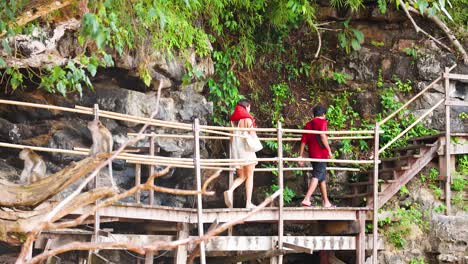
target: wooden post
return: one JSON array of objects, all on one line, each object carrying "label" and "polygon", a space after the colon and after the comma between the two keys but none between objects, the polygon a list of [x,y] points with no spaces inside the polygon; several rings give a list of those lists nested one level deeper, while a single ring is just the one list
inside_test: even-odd
[{"label": "wooden post", "polygon": [[[198,194],[197,195],[197,205],[198,227],[198,234],[200,237],[204,235],[203,222],[202,202],[201,185],[201,179],[200,156],[200,129],[199,120],[195,119],[193,124],[194,138],[194,149],[195,147],[194,163],[196,179],[196,186]],[[199,244],[200,248],[200,264],[206,264],[205,249],[205,244],[203,241]]]},{"label": "wooden post", "polygon": [[[281,251],[283,248],[283,236],[284,230],[283,211],[284,201],[283,196],[284,192],[283,169],[283,154],[282,127],[281,122],[278,121],[277,126],[277,131],[278,153],[278,184],[281,191],[279,198],[279,205],[278,240],[278,249]],[[278,255],[278,263],[283,263],[283,255]]]},{"label": "wooden post", "polygon": [[445,157],[446,178],[445,187],[446,214],[449,215],[451,211],[451,174],[450,159],[451,151],[450,153],[451,137],[450,138],[451,130],[451,124],[450,115],[451,109],[449,104],[450,96],[450,89],[449,68],[445,66],[445,72],[444,76],[445,80],[445,101],[446,121],[446,125],[445,138],[446,142]]},{"label": "wooden post", "polygon": [[[187,246],[185,245],[183,246],[179,246],[177,247],[174,259],[174,263],[177,264],[186,264],[187,262]],[[183,224],[179,224],[179,229],[177,237],[178,241],[179,240],[185,239],[189,237],[189,224],[187,223],[181,223]]]},{"label": "wooden post", "polygon": [[[155,154],[155,143],[154,145],[155,137],[153,136],[150,137],[150,141],[149,152],[150,156],[154,156]],[[150,190],[149,197],[149,204],[152,205],[154,204],[154,190]],[[154,166],[152,165],[150,165],[149,170],[149,175],[155,174],[154,173]],[[154,179],[153,182],[150,184],[154,185]],[[153,134],[153,133],[154,132],[150,133]]]},{"label": "wooden post", "polygon": [[366,215],[364,211],[358,211],[357,214],[357,218],[360,230],[359,229],[359,234],[356,235],[356,263],[359,264],[364,264],[365,262],[365,251],[366,247],[365,240],[366,240],[365,233],[365,225]]},{"label": "wooden post", "polygon": [[[135,186],[140,185],[141,183],[141,164],[137,163],[135,167]],[[137,204],[140,204],[141,202],[141,192],[139,189],[135,194],[135,200]]]},{"label": "wooden post", "polygon": [[154,260],[154,252],[150,251],[146,253],[145,258],[145,264],[153,264]]},{"label": "wooden post", "polygon": [[[230,189],[232,185],[234,180],[234,171],[229,170],[229,180],[228,185]],[[229,159],[232,159],[232,142],[233,138],[231,137],[229,141]],[[233,234],[233,229],[231,226],[228,230],[228,236],[232,236]],[[233,208],[233,203],[232,205],[228,208]],[[229,167],[232,168],[232,166]]]},{"label": "wooden post", "polygon": [[[100,223],[100,219],[99,214],[97,209],[94,215],[94,242],[99,242],[99,235]],[[93,110],[94,116],[94,120],[99,120],[99,106],[98,104],[94,104],[94,108]],[[95,183],[95,187],[96,189],[99,188],[99,181],[100,173],[97,173],[97,174],[94,179]],[[95,204],[97,205],[98,203],[98,199]],[[95,251],[93,252],[97,252],[99,251]]]},{"label": "wooden post", "polygon": [[379,154],[379,132],[380,128],[377,122],[374,129],[374,165],[373,188],[373,238],[372,255],[374,264],[378,263],[378,253],[377,249],[378,249],[377,243],[378,239],[378,203],[379,205],[378,196],[378,188]]}]

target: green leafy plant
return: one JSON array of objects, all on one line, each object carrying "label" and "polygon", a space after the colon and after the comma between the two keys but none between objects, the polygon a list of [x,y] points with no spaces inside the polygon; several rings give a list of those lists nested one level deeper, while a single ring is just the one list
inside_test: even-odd
[{"label": "green leafy plant", "polygon": [[409,263],[410,264],[426,264],[426,262],[424,258],[425,257],[420,257],[416,258],[412,258]]},{"label": "green leafy plant", "polygon": [[352,49],[353,50],[357,50],[356,51],[361,49],[361,45],[364,41],[364,35],[360,30],[353,28],[351,28],[349,24],[350,20],[346,20],[348,21],[343,22],[343,29],[342,31],[338,33],[338,36],[339,46],[344,49],[346,53],[350,53]]},{"label": "green leafy plant", "polygon": [[468,180],[465,179],[463,175],[457,173],[457,174],[454,175],[451,187],[452,190],[457,191],[463,191],[468,183]]},{"label": "green leafy plant", "polygon": [[347,74],[343,72],[333,72],[333,76],[332,79],[336,82],[341,85],[342,84],[346,84],[347,82],[351,77]]},{"label": "green leafy plant", "polygon": [[463,120],[468,119],[468,112],[462,112],[459,114],[459,118]]},{"label": "green leafy plant", "polygon": [[[283,190],[283,200],[286,205],[290,204],[296,195],[296,194],[293,190],[286,186]],[[266,196],[270,196],[271,195],[278,190],[279,190],[279,186],[277,184],[273,184],[270,186],[270,190],[266,192],[265,193]]]},{"label": "green leafy plant", "polygon": [[384,42],[380,41],[378,41],[372,40],[371,43],[372,46],[378,47],[382,47],[386,44]]},{"label": "green leafy plant", "polygon": [[400,189],[400,195],[408,195],[409,193],[409,191],[407,187],[406,186],[402,186]]},{"label": "green leafy plant", "polygon": [[436,206],[433,210],[435,213],[439,213],[440,214],[445,212],[447,208],[446,205],[441,204],[441,205]]},{"label": "green leafy plant", "polygon": [[404,48],[403,51],[404,53],[412,58],[412,63],[413,65],[415,61],[416,61],[418,57],[418,53],[417,49],[412,47],[413,48]]},{"label": "green leafy plant", "polygon": [[278,83],[280,84],[275,84],[271,86],[270,87],[270,91],[271,90],[273,94],[272,103],[273,104],[272,123],[274,125],[276,125],[277,121],[284,121],[284,119],[282,115],[282,111],[287,99],[291,100],[289,102],[293,101],[292,94],[290,90],[288,85],[285,83]]},{"label": "green leafy plant", "polygon": [[230,115],[238,101],[244,97],[239,93],[238,89],[239,81],[231,69],[230,55],[222,52],[215,51],[213,55],[215,62],[215,77],[208,79],[209,94],[208,99],[214,103],[214,111],[213,120],[216,124],[223,125],[227,124],[228,116]]}]

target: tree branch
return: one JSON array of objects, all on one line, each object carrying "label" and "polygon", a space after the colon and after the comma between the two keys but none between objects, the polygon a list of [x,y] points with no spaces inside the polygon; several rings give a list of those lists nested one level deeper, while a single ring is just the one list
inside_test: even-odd
[{"label": "tree branch", "polygon": [[152,252],[160,250],[168,250],[173,249],[179,246],[190,244],[198,244],[203,241],[207,242],[213,237],[225,231],[231,227],[242,223],[251,216],[261,210],[281,194],[281,190],[277,190],[274,194],[267,198],[259,205],[244,216],[240,217],[234,221],[228,222],[208,232],[203,236],[195,238],[191,238],[169,242],[157,241],[149,245],[141,247],[130,243],[118,243],[110,242],[102,243],[80,242],[74,242],[56,249],[50,250],[34,257],[29,263],[32,264],[39,263],[49,257],[64,253],[69,251],[80,250],[84,250],[117,249],[125,249],[142,255],[148,252]]}]

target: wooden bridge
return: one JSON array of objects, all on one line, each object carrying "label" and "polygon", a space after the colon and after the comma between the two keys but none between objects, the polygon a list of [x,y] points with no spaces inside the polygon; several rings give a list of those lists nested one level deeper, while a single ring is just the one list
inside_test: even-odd
[{"label": "wooden bridge", "polygon": [[[277,158],[258,158],[257,162],[269,162],[277,165],[273,168],[257,168],[256,171],[278,171],[279,196],[276,207],[267,207],[251,215],[251,210],[237,208],[207,209],[202,207],[201,169],[225,170],[229,172],[229,184],[233,181],[234,166],[245,164],[245,160],[223,159],[201,159],[200,154],[200,140],[229,140],[233,131],[248,129],[198,125],[198,119],[192,124],[186,124],[127,115],[78,106],[73,108],[0,100],[0,104],[7,104],[64,111],[168,128],[186,131],[186,134],[145,134],[150,140],[149,154],[124,153],[116,157],[135,165],[135,184],[141,184],[141,166],[149,166],[151,175],[154,171],[154,165],[161,165],[194,169],[197,189],[197,209],[154,206],[154,191],[149,192],[149,204],[142,204],[140,191],[135,194],[135,203],[128,204],[120,203],[102,208],[90,219],[86,220],[86,224],[93,224],[95,230],[68,229],[46,231],[35,244],[35,248],[48,250],[72,241],[131,241],[136,244],[146,245],[156,241],[170,241],[192,237],[193,227],[197,227],[197,237],[205,233],[205,223],[214,227],[221,223],[230,222],[247,217],[242,223],[277,223],[277,235],[261,236],[234,235],[232,229],[222,236],[217,236],[196,246],[181,246],[167,255],[173,257],[175,263],[186,263],[199,256],[201,263],[206,263],[206,257],[229,256],[228,263],[257,258],[270,258],[271,263],[282,263],[282,255],[301,252],[311,254],[317,251],[355,251],[356,263],[365,263],[366,251],[377,264],[377,250],[384,245],[378,240],[376,212],[404,185],[432,160],[438,157],[441,168],[441,178],[445,183],[445,193],[448,213],[450,213],[450,195],[451,169],[454,165],[453,154],[468,154],[467,134],[450,134],[450,107],[456,105],[468,106],[466,102],[453,101],[450,97],[449,80],[468,80],[468,75],[451,74],[453,66],[427,87],[393,113],[375,125],[374,130],[356,131],[327,131],[330,140],[353,139],[368,139],[374,141],[374,154],[372,160],[355,160],[295,158],[283,156],[283,142],[300,140],[299,135],[303,133],[319,134],[324,132],[282,128],[281,123],[275,128],[254,128],[262,140],[274,140],[278,142]],[[283,203],[284,171],[293,170],[308,170],[312,168],[284,167],[285,162],[320,161],[338,164],[373,164],[367,181],[350,183],[353,193],[344,196],[348,198],[367,197],[367,206],[357,207],[320,208],[285,207]],[[382,147],[379,141],[380,127],[443,79],[446,89],[445,96],[399,135]],[[394,149],[395,157],[381,159],[380,154],[408,132],[415,125],[444,103],[446,112],[446,130],[444,134],[412,139],[412,144],[404,148]],[[195,143],[194,159],[155,156],[155,137],[172,137],[193,139]],[[284,223],[319,223],[324,233],[308,236],[290,236],[284,234]],[[134,232],[101,229],[101,223],[122,222],[136,223],[142,229]],[[87,156],[88,149],[61,150],[39,147],[0,143],[1,147],[21,148],[28,147],[34,150],[66,153]],[[92,210],[92,205],[75,211],[66,217],[72,219]],[[373,224],[372,236],[366,236],[365,223],[372,220]],[[345,166],[341,167],[326,167],[330,170],[342,170],[355,171],[360,169]],[[153,263],[154,252],[145,255],[145,263]],[[459,137],[462,144],[453,145],[450,140],[454,136]],[[345,227],[340,231],[330,231],[333,226]],[[103,260],[95,251],[93,257]]]}]

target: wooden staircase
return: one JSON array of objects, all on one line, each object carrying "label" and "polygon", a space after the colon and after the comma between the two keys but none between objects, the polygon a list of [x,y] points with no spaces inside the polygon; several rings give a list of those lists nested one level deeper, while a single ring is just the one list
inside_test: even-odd
[{"label": "wooden staircase", "polygon": [[[397,148],[392,150],[392,157],[386,158],[382,158],[379,167],[379,201],[378,208],[382,207],[385,203],[426,166],[432,160],[438,156],[438,151],[441,146],[441,140],[438,135],[414,138],[410,139],[408,146]],[[366,197],[366,202],[368,207],[373,207],[373,167],[367,171],[367,180],[358,182],[351,182],[346,184],[353,190],[352,194],[341,195],[339,198],[353,198],[353,204],[359,204],[359,198]]]},{"label": "wooden staircase", "polygon": [[[426,137],[412,138],[409,145],[405,147],[397,148],[392,151],[394,155],[390,158],[382,158],[379,167],[379,193],[378,208],[380,208],[406,184],[426,166],[432,160],[438,156],[437,152],[442,143],[438,136],[428,136]],[[367,200],[368,207],[373,204],[373,198],[371,194]],[[372,180],[373,171],[369,178]],[[371,184],[369,189],[372,190],[372,186]]]}]

